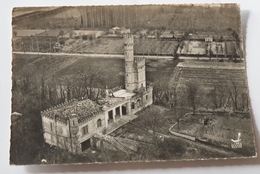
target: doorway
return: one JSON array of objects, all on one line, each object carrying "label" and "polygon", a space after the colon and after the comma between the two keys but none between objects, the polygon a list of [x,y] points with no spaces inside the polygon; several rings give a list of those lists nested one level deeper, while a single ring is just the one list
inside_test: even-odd
[{"label": "doorway", "polygon": [[81,150],[84,151],[91,147],[91,144],[90,139],[87,140],[81,143]]}]

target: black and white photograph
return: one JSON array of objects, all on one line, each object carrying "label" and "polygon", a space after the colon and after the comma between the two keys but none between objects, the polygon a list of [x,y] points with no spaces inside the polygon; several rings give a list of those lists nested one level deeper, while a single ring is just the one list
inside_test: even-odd
[{"label": "black and white photograph", "polygon": [[257,158],[255,138],[254,117],[252,110],[248,86],[246,62],[241,25],[240,5],[234,4],[187,4],[145,5],[69,6],[14,7],[12,13],[12,72],[10,148],[10,165],[90,164],[95,163],[150,162],[239,159]]}]

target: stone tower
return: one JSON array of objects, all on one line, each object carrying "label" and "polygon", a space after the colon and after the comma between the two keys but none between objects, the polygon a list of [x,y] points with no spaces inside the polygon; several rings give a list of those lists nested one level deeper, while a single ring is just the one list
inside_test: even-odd
[{"label": "stone tower", "polygon": [[134,42],[133,35],[132,35],[129,34],[124,36],[124,45],[125,65],[125,86],[126,90],[131,92],[136,89],[140,89],[140,87],[146,87],[145,68],[145,59],[143,58],[134,58],[134,51],[133,53]]}]

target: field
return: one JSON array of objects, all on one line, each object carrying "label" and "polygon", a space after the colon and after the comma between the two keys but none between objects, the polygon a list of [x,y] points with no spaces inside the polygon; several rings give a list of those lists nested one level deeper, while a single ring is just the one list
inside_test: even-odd
[{"label": "field", "polygon": [[220,81],[223,85],[229,81],[233,81],[244,88],[246,87],[245,84],[245,64],[243,63],[221,62],[186,62],[178,65],[180,71],[179,74],[178,82],[183,84],[190,80],[195,81],[200,84],[205,86],[209,86],[211,87],[215,85],[220,85]]},{"label": "field", "polygon": [[[55,36],[46,35],[42,32],[42,36],[34,36],[14,37],[13,42],[13,51],[38,52],[53,52],[57,51],[69,53],[78,53],[107,54],[124,54],[124,49],[123,45],[124,41],[123,38],[107,38],[103,37],[94,39],[82,39],[70,38],[66,37],[62,38]],[[226,56],[235,56],[239,55],[239,50],[236,46],[235,42],[212,42],[209,44],[204,41],[183,41],[179,47],[179,41],[173,40],[168,40],[146,39],[134,39],[134,53],[137,55],[146,55],[173,56],[175,51],[177,50],[177,54],[188,56],[190,55],[193,56],[195,55],[200,56],[209,56],[209,49],[212,56],[217,56],[221,57]],[[58,50],[53,50],[54,46],[57,42],[62,43],[62,47]],[[54,30],[54,35],[60,32],[58,30]]]},{"label": "field", "polygon": [[[114,85],[109,83],[111,87],[124,85],[124,64],[122,59],[98,58],[99,57],[93,58],[66,56],[29,55],[24,54],[13,54],[13,68],[12,70],[15,78],[19,78],[25,75],[26,72],[30,73],[33,75],[38,75],[44,72],[47,79],[49,80],[53,77],[58,80],[62,81],[67,78],[77,74],[78,70],[81,70],[90,68],[94,70],[99,70],[104,75],[108,82],[113,79]],[[152,60],[146,59],[146,73],[147,81],[154,82],[157,78],[170,75],[175,67],[176,61],[169,59],[164,59]]]},{"label": "field", "polygon": [[[61,51],[69,53],[86,53],[107,54],[124,54],[124,49],[123,45],[124,41],[122,38],[118,39],[104,38],[98,38],[94,40],[69,39],[62,39],[66,41],[65,42],[64,46]],[[134,50],[135,54],[143,55],[172,55],[178,44],[178,41],[162,41],[154,39],[135,39],[134,44]],[[13,43],[14,45],[13,47],[14,51],[38,52],[51,52],[52,49],[55,43],[59,41],[57,37],[49,37],[24,37],[14,41]]]},{"label": "field", "polygon": [[136,54],[156,55],[173,55],[174,51],[176,48],[178,44],[178,42],[176,41],[163,41],[152,39],[138,39],[140,40],[135,40],[135,42],[134,49]]},{"label": "field", "polygon": [[53,52],[53,48],[55,44],[56,43],[58,42],[58,38],[56,37],[51,37],[45,36],[47,37],[25,37],[17,38],[14,40],[13,41],[13,51],[31,52]]}]

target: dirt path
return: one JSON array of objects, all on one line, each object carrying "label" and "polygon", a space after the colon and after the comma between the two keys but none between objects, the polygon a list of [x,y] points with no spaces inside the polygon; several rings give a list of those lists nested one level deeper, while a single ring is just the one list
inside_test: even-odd
[{"label": "dirt path", "polygon": [[220,148],[209,145],[204,144],[196,141],[187,140],[182,138],[170,135],[169,137],[177,141],[182,141],[196,147],[201,148],[212,153],[215,153],[220,154],[227,157],[236,157],[240,156],[240,155],[232,151],[230,151]]},{"label": "dirt path", "polygon": [[[74,56],[78,56],[92,58],[109,58],[116,59],[114,58],[120,59],[124,59],[124,55],[118,54],[87,54],[69,53],[53,53],[29,52],[11,52],[14,54],[21,54],[38,55],[58,55],[63,56],[61,55]],[[149,59],[173,59],[173,57],[171,56],[149,56],[145,55],[143,56],[135,56],[138,57],[143,57]],[[197,58],[192,57],[188,57],[180,56],[179,59],[188,60],[193,60]],[[203,60],[209,60],[209,58],[207,57],[201,57],[198,59]],[[210,59],[216,59],[216,60],[218,59],[213,57]],[[228,59],[227,57],[226,59]]]}]

